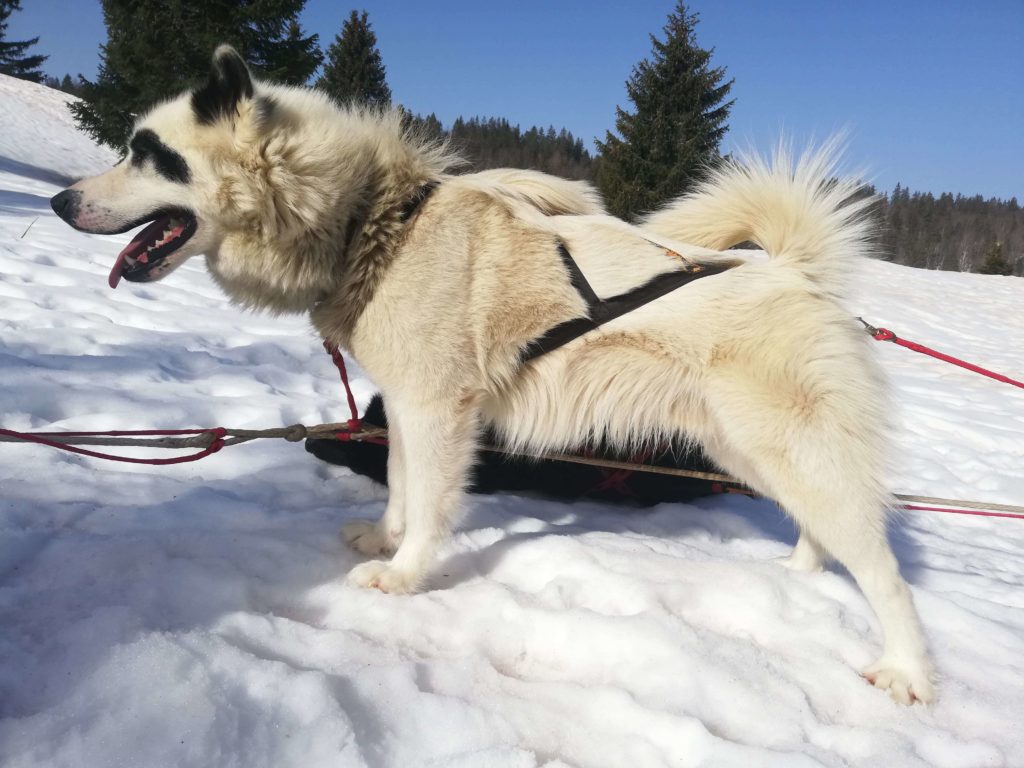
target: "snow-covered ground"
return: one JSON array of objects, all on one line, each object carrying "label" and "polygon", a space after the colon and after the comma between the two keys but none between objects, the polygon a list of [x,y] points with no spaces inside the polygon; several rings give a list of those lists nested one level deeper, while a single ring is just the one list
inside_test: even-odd
[{"label": "snow-covered ground", "polygon": [[[35,446],[0,444],[0,766],[474,767],[585,766],[1023,766],[1024,753],[1024,521],[907,512],[894,526],[893,543],[920,608],[940,678],[940,698],[932,707],[899,707],[855,674],[878,653],[878,628],[860,593],[845,573],[794,574],[771,562],[790,548],[795,532],[770,502],[723,496],[642,511],[590,503],[567,504],[512,496],[476,497],[424,593],[404,598],[349,587],[343,577],[357,560],[335,535],[343,519],[379,515],[386,493],[370,482],[313,460],[298,445],[267,441],[226,450],[197,464],[157,468],[99,462]],[[338,420],[345,412],[336,373],[305,321],[248,315],[229,307],[196,261],[158,285],[106,287],[106,274],[126,238],[73,233],[47,207],[57,179],[101,169],[113,158],[74,132],[57,93],[0,77],[0,425],[20,430],[273,425]],[[1024,392],[880,343],[894,386],[898,444],[888,479],[898,492],[1024,503]],[[874,262],[857,281],[850,309],[872,322],[1018,377],[1024,374],[1024,280],[920,271]],[[365,401],[372,384],[357,377],[356,391]]]}]

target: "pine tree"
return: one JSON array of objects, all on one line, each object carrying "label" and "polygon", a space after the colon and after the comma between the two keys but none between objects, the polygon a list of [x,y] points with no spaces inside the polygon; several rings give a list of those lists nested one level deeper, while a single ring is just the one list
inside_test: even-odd
[{"label": "pine tree", "polygon": [[679,0],[664,29],[664,42],[651,35],[652,57],[637,64],[626,84],[628,97],[636,109],[632,113],[617,107],[616,128],[620,136],[608,132],[604,142],[596,142],[601,154],[596,179],[612,212],[624,218],[652,209],[687,190],[699,177],[704,168],[720,160],[719,145],[728,128],[726,123],[733,101],[726,99],[734,81],[725,79],[725,68],[710,66],[713,51],[698,47],[695,31],[699,18],[697,13],[688,13],[683,2]]},{"label": "pine tree", "polygon": [[997,241],[986,251],[983,263],[978,270],[979,274],[1000,275],[1013,275],[1013,265],[1005,257],[1003,253],[1003,244],[999,241]]},{"label": "pine tree", "polygon": [[246,58],[257,77],[292,84],[305,84],[322,60],[315,35],[304,36],[297,19],[306,0],[176,0],[172,2],[151,2],[147,0],[102,0],[108,40],[101,48],[100,71],[95,82],[79,80],[82,101],[70,106],[78,124],[98,141],[119,150],[125,146],[134,118],[158,101],[204,81],[208,73],[211,54],[219,43],[230,43]]},{"label": "pine tree", "polygon": [[373,106],[388,106],[391,100],[391,92],[386,82],[385,71],[375,34],[368,21],[367,11],[358,12],[353,10],[328,50],[326,63],[322,74],[315,85],[341,103],[351,102]]},{"label": "pine tree", "polygon": [[48,57],[44,55],[27,55],[27,49],[39,42],[37,37],[24,41],[7,41],[6,36],[9,16],[15,11],[21,10],[21,0],[0,0],[0,74],[40,83],[44,82],[44,74],[38,69]]}]

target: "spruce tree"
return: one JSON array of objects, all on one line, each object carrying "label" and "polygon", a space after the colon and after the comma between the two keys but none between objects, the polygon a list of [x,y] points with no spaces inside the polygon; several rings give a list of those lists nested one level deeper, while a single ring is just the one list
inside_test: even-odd
[{"label": "spruce tree", "polygon": [[78,124],[101,143],[123,150],[135,117],[157,102],[204,81],[208,73],[212,53],[219,43],[230,43],[246,58],[257,77],[292,84],[305,84],[322,60],[315,35],[303,35],[297,18],[306,0],[176,0],[172,2],[153,2],[149,0],[102,0],[108,40],[101,48],[100,72],[95,82],[80,80],[81,101],[70,106]]},{"label": "spruce tree", "polygon": [[388,106],[391,100],[391,92],[386,82],[385,71],[375,34],[368,21],[367,11],[359,13],[353,10],[328,50],[326,63],[322,74],[315,85],[341,103],[351,102],[373,106]]},{"label": "spruce tree", "polygon": [[0,0],[0,74],[40,83],[44,82],[44,74],[38,69],[48,57],[44,55],[27,55],[27,49],[39,42],[37,37],[24,41],[7,41],[7,29],[9,16],[15,11],[21,10],[21,0]]},{"label": "spruce tree", "polygon": [[611,212],[624,218],[652,209],[689,189],[705,168],[720,160],[719,145],[728,128],[727,120],[733,101],[726,99],[734,81],[725,79],[725,68],[711,66],[712,51],[698,47],[695,31],[699,19],[698,14],[688,12],[680,0],[663,28],[664,41],[651,34],[652,56],[637,64],[626,84],[627,94],[634,107],[633,113],[617,107],[616,129],[619,135],[608,132],[604,142],[596,142],[600,153],[597,180]]},{"label": "spruce tree", "polygon": [[978,270],[979,274],[1000,275],[1013,275],[1013,266],[1003,253],[1003,246],[1001,242],[997,241],[986,251],[983,263]]}]

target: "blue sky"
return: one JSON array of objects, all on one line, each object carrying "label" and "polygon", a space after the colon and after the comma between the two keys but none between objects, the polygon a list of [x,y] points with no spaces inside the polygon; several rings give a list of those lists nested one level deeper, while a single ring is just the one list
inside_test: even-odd
[{"label": "blue sky", "polygon": [[[724,150],[742,147],[770,148],[783,133],[799,145],[844,129],[849,135],[849,163],[888,191],[899,181],[913,189],[1024,199],[1024,0],[977,0],[973,3],[926,0],[835,2],[828,0],[695,0],[687,6],[701,14],[698,38],[735,80],[732,96],[736,97]],[[520,125],[565,126],[587,144],[613,126],[616,105],[627,106],[624,85],[634,63],[650,53],[649,32],[660,32],[673,1],[587,2],[520,0],[516,3],[390,0],[367,0],[355,6],[336,0],[308,0],[302,21],[307,30],[319,33],[326,48],[353,6],[370,12],[395,99],[418,113],[435,112],[446,124],[459,115],[503,116]],[[39,50],[50,55],[46,70],[94,75],[105,34],[98,0],[25,0],[25,10],[10,17],[11,39],[40,36]]]}]

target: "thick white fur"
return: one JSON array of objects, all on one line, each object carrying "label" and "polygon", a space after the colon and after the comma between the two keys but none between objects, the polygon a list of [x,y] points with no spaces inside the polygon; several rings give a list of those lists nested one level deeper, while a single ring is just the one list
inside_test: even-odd
[{"label": "thick white fur", "polygon": [[[384,308],[371,301],[351,348],[381,385],[398,439],[389,476],[393,498],[381,523],[351,523],[345,534],[364,553],[398,550],[394,560],[368,562],[352,572],[355,581],[401,592],[417,585],[457,513],[480,417],[492,423],[513,447],[529,452],[571,446],[603,437],[620,444],[686,439],[699,441],[719,465],[781,504],[801,527],[801,539],[789,566],[814,570],[829,555],[849,568],[879,616],[886,636],[885,653],[864,674],[902,701],[931,699],[933,692],[923,638],[910,596],[886,539],[887,494],[881,485],[886,393],[859,326],[835,300],[848,261],[868,248],[861,203],[847,200],[856,184],[832,181],[830,156],[813,153],[795,164],[728,165],[697,192],[649,218],[646,232],[597,215],[544,217],[526,207],[512,207],[505,229],[467,234],[482,250],[465,260],[438,253],[420,238],[438,239],[468,224],[451,218],[450,200],[480,188],[480,180],[447,182],[435,205],[450,216],[435,226],[421,221],[407,243],[417,256],[398,261],[385,283],[394,288]],[[518,242],[526,253],[532,234],[549,232],[565,242],[599,296],[618,294],[675,265],[648,237],[697,262],[727,258],[675,240],[679,235],[719,248],[747,239],[760,243],[771,257],[698,281],[520,369],[513,353],[525,339],[516,335],[517,302],[499,303],[553,279],[566,283],[549,245],[545,273],[521,255],[522,271],[486,286],[483,303],[474,300],[472,288],[493,279],[494,260],[510,258]],[[410,372],[410,355],[397,349],[429,316],[437,344],[427,343],[415,357],[418,377]],[[394,306],[433,300],[422,321],[394,321]],[[583,310],[572,290],[557,294],[577,317]],[[497,337],[473,331],[486,321],[501,323]],[[443,277],[436,287],[428,277],[436,268]]]},{"label": "thick white fur", "polygon": [[486,170],[464,177],[464,182],[488,194],[498,194],[527,205],[528,209],[535,209],[546,215],[571,214],[605,214],[606,210],[599,194],[591,185],[585,182],[568,180],[531,170],[503,168]]},{"label": "thick white fur", "polygon": [[790,265],[828,291],[841,296],[850,260],[870,255],[874,244],[871,219],[864,215],[874,201],[873,196],[860,194],[863,185],[854,177],[841,177],[834,164],[841,151],[839,140],[833,140],[795,160],[790,149],[780,144],[771,160],[749,152],[739,160],[725,163],[691,194],[644,218],[643,227],[658,234],[713,249],[722,249],[752,239],[777,260]]},{"label": "thick white fur", "polygon": [[[190,188],[168,193],[167,203],[195,207],[210,269],[230,297],[245,305],[280,311],[308,311],[320,333],[343,344],[382,389],[391,425],[390,498],[382,521],[354,521],[343,528],[346,540],[365,555],[395,555],[362,563],[349,575],[353,582],[393,593],[419,588],[460,511],[481,424],[490,421],[513,447],[529,452],[575,446],[604,437],[620,445],[697,440],[721,467],[780,504],[802,530],[790,566],[815,570],[827,556],[847,566],[878,616],[886,640],[882,656],[863,673],[902,702],[934,697],[922,632],[910,597],[886,538],[887,495],[880,483],[885,445],[885,389],[863,333],[838,302],[848,265],[870,248],[855,181],[835,180],[832,151],[723,165],[703,186],[634,227],[607,216],[591,187],[531,172],[506,170],[459,176],[446,175],[452,159],[445,150],[403,134],[397,116],[343,108],[307,91],[256,83],[256,93],[217,125],[198,125],[188,116],[187,96],[160,107],[141,121],[187,159],[194,175]],[[720,251],[746,239],[760,244],[770,258],[751,258],[728,272],[698,280],[524,366],[519,362],[526,345],[557,324],[586,312],[555,248],[563,241],[600,297],[621,293],[679,265],[678,258],[705,263],[739,258]],[[399,222],[393,207],[425,180],[442,182],[409,223]],[[361,209],[370,211],[351,247],[344,251],[344,224]],[[105,184],[87,180],[77,185],[89,201]],[[128,168],[117,188],[130,188],[138,171]],[[269,95],[276,107],[261,114],[255,102]],[[351,289],[353,274],[366,278],[359,293]],[[361,302],[348,321],[353,295]]]}]

